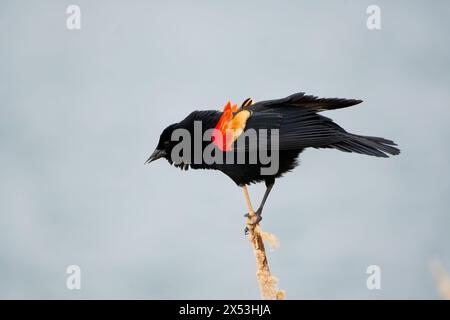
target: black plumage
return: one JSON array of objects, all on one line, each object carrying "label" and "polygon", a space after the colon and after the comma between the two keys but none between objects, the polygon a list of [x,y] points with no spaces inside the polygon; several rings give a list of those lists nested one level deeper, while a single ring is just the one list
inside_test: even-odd
[{"label": "black plumage", "polygon": [[[250,104],[247,98],[240,110],[250,110],[251,115],[246,124],[244,132],[250,129],[279,129],[279,170],[273,175],[262,175],[260,169],[265,166],[261,163],[251,164],[208,164],[204,162],[194,164],[194,160],[174,164],[183,169],[209,169],[220,170],[228,176],[237,184],[241,186],[264,181],[267,187],[267,191],[257,213],[260,214],[265,201],[276,179],[297,166],[297,159],[300,153],[306,148],[332,148],[342,151],[363,154],[378,157],[386,157],[399,154],[399,150],[394,142],[387,139],[353,134],[348,132],[328,118],[318,113],[323,111],[339,109],[356,105],[362,102],[362,100],[330,98],[320,98],[302,93],[297,93],[282,99],[270,100]],[[176,129],[183,128],[193,133],[194,127],[194,121],[201,121],[203,132],[215,127],[223,112],[212,110],[207,111],[195,111],[183,120],[166,128],[161,135],[158,145],[148,162],[164,157],[172,164],[171,153],[172,149],[177,142],[171,141],[172,132]],[[251,146],[246,145],[245,150],[238,147],[239,137],[232,151],[236,156],[239,152],[252,153]],[[211,141],[203,141],[204,149]],[[216,152],[221,152],[218,148]]]}]

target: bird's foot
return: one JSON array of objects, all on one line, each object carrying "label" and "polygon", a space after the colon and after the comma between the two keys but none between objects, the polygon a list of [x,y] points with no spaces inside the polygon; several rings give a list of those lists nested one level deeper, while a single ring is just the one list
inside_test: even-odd
[{"label": "bird's foot", "polygon": [[[248,221],[247,224],[248,226],[246,226],[244,231],[245,235],[248,235],[249,229],[249,225],[252,228],[262,220],[262,216],[261,215],[262,211],[259,209],[253,213],[255,213],[255,215],[252,221]],[[249,213],[247,213],[243,216],[250,220],[253,217],[250,217]]]},{"label": "bird's foot", "polygon": [[[256,217],[256,222],[251,223],[254,224],[259,223],[262,219],[262,210],[259,209],[254,212],[254,213]],[[245,216],[243,217],[250,218],[250,214],[248,213],[247,213],[243,215]]]}]

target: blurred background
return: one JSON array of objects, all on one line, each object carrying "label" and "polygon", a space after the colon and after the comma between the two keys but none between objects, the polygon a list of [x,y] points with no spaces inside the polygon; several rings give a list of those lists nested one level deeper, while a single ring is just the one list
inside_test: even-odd
[{"label": "blurred background", "polygon": [[[271,269],[290,299],[434,299],[439,297],[428,263],[435,257],[450,269],[449,162],[450,45],[448,41],[450,6],[448,1],[234,1],[86,1],[24,1],[0,0],[0,298],[229,299],[258,299],[259,295],[251,246],[243,233],[246,207],[242,191],[223,173],[207,171],[180,172],[161,160],[144,167],[144,162],[155,147],[162,129],[197,109],[222,109],[228,99],[238,104],[248,97],[261,100],[283,97],[298,91],[325,97],[359,98],[366,101],[357,107],[325,113],[349,131],[395,139],[403,154],[387,160],[329,150],[307,150],[301,156],[301,167],[277,182],[264,211],[263,230],[276,234],[282,246],[269,254]],[[82,274],[80,291],[66,289],[66,267],[79,264]],[[371,31],[366,27],[367,7],[373,3],[381,8],[381,30]],[[67,6],[75,4],[81,8],[81,30],[67,30]],[[378,265],[381,269],[381,290],[367,290],[367,266]],[[261,201],[264,185],[250,188],[254,203]]]}]

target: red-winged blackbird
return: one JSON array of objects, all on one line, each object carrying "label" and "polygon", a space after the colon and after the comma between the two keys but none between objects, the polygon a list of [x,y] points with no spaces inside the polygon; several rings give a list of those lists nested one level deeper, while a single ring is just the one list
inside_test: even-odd
[{"label": "red-winged blackbird", "polygon": [[[266,185],[266,191],[259,207],[255,212],[259,222],[264,205],[276,179],[294,168],[298,165],[297,159],[300,153],[306,148],[332,148],[347,152],[351,152],[378,157],[384,157],[401,153],[394,142],[383,138],[357,135],[346,131],[330,119],[319,114],[318,112],[343,108],[359,104],[362,100],[332,98],[320,98],[302,93],[297,93],[282,99],[270,100],[253,103],[249,97],[238,110],[228,103],[223,112],[213,110],[203,111],[194,111],[182,121],[168,126],[161,134],[158,145],[146,163],[165,157],[170,163],[182,169],[209,169],[220,170],[232,179],[238,185],[244,187],[246,192],[246,185],[264,181]],[[269,167],[267,163],[262,163],[259,158],[256,163],[248,163],[251,151],[248,143],[244,143],[244,148],[239,148],[239,137],[251,129],[259,133],[261,129],[273,130],[278,129],[279,138],[278,143],[279,166],[277,171],[270,174],[262,174],[261,168]],[[173,160],[172,151],[179,141],[173,141],[172,136],[176,129],[186,129],[194,138],[195,124],[196,120],[200,122],[202,135],[209,129],[217,129],[207,141],[201,141],[200,153],[212,142],[215,144],[213,153],[222,153],[225,157],[223,163],[213,163],[207,162],[201,157],[194,160],[194,154],[200,152],[193,147],[197,141],[193,142],[188,157],[184,154],[183,160]],[[247,160],[245,164],[233,163],[228,163],[225,159],[230,152],[235,160],[239,154],[244,154]],[[264,138],[270,140],[271,133],[256,136],[258,140]],[[226,137],[225,130],[231,131],[231,135]],[[268,146],[269,154],[275,150]],[[216,139],[221,140],[223,135],[223,141],[213,141]]]}]

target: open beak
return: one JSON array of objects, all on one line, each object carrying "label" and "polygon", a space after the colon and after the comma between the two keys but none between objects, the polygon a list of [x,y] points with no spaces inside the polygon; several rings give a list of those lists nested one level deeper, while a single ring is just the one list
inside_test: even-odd
[{"label": "open beak", "polygon": [[157,149],[155,149],[155,150],[147,160],[145,163],[146,164],[150,163],[158,159],[167,155],[166,151]]}]

